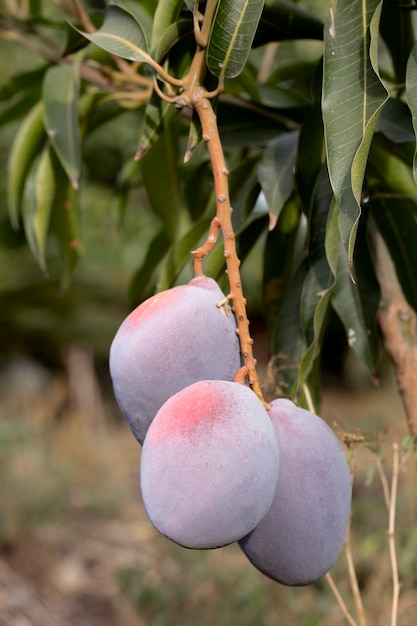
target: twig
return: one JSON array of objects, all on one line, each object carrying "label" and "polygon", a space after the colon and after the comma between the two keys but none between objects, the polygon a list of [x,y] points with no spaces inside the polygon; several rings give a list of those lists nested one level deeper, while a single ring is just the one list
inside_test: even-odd
[{"label": "twig", "polygon": [[357,626],[357,625],[353,617],[349,611],[338,589],[336,584],[333,579],[330,573],[328,572],[325,577],[336,599],[343,614],[351,626]]},{"label": "twig", "polygon": [[[264,400],[256,370],[256,361],[253,355],[252,346],[253,342],[249,330],[249,322],[246,311],[246,301],[243,294],[239,270],[240,262],[236,250],[235,238],[231,218],[232,210],[230,203],[228,184],[228,170],[226,165],[215,114],[210,101],[203,96],[194,103],[195,110],[199,116],[202,128],[202,136],[207,145],[212,166],[216,197],[216,214],[222,232],[224,243],[224,251],[230,288],[229,298],[233,301],[233,308],[237,321],[237,332],[239,337],[244,364],[236,379],[247,376],[251,387],[265,407],[268,408],[268,404]],[[196,263],[195,267],[197,272],[201,271],[201,262],[208,244],[194,252]]]},{"label": "twig", "polygon": [[388,510],[390,510],[390,500],[391,498],[390,494],[390,490],[387,478],[383,468],[382,463],[378,455],[376,455],[376,459],[375,461],[377,469],[380,479],[382,485],[385,503]]},{"label": "twig", "polygon": [[399,447],[397,442],[393,442],[393,470],[391,484],[391,488],[389,512],[389,521],[388,534],[390,558],[391,562],[393,589],[391,620],[391,626],[396,626],[397,623],[400,588],[399,576],[395,542],[395,522],[396,508],[399,466]]},{"label": "twig", "polygon": [[367,622],[357,578],[351,546],[351,541],[350,524],[349,524],[346,535],[345,544],[345,551],[347,563],[349,579],[354,599],[360,626],[366,626]]}]

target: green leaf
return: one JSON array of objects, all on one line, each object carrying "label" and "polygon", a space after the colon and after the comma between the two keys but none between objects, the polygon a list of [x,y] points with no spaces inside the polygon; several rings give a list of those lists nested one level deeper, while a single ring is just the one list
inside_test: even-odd
[{"label": "green leaf", "polygon": [[156,269],[159,263],[166,254],[171,244],[165,232],[165,228],[161,228],[157,233],[150,243],[143,261],[141,265],[135,273],[129,287],[129,304],[132,309],[150,295],[149,291],[149,287]]},{"label": "green leaf", "polygon": [[175,241],[180,225],[180,217],[184,209],[181,191],[180,175],[177,156],[178,152],[178,147],[176,139],[172,131],[168,128],[141,161],[143,179],[149,200],[153,209],[163,222],[167,235],[171,241]]},{"label": "green leaf", "polygon": [[406,10],[412,8],[412,3],[408,0],[384,0],[382,9],[380,29],[382,37],[390,51],[395,71],[395,81],[398,86],[404,85],[406,72],[406,64],[415,40],[415,36],[412,21],[412,10]]},{"label": "green leaf", "polygon": [[399,282],[406,297],[411,306],[417,311],[417,276],[416,272],[417,262],[417,223],[416,219],[417,211],[417,203],[408,199],[402,199],[377,196],[370,203],[373,218],[386,243],[395,266]]},{"label": "green leaf", "polygon": [[383,107],[378,119],[376,127],[381,132],[391,141],[395,143],[400,143],[415,142],[415,137],[410,109],[404,101],[393,98],[389,98]]},{"label": "green leaf", "polygon": [[327,223],[333,200],[333,195],[328,177],[327,168],[323,168],[318,181],[314,196],[310,218],[308,248],[310,265],[302,289],[300,316],[306,339],[307,347],[300,364],[298,381],[297,385],[300,389],[306,381],[313,369],[314,363],[320,354],[324,327],[328,313],[334,285],[334,277],[327,258],[326,247]]},{"label": "green leaf", "polygon": [[321,110],[319,106],[313,106],[311,110],[305,119],[300,131],[296,158],[295,171],[295,176],[298,192],[303,202],[305,212],[308,212],[311,205],[314,193],[314,188],[322,166],[323,156],[323,125],[322,121]]},{"label": "green leaf", "polygon": [[279,41],[305,39],[310,39],[319,40],[323,39],[323,23],[314,15],[308,12],[289,0],[266,0],[254,41],[254,47],[260,46],[272,41]]},{"label": "green leaf", "polygon": [[[415,134],[417,137],[417,42],[412,49],[407,65],[406,76],[406,90],[408,101],[412,116],[412,120]],[[415,181],[417,182],[417,145],[413,162],[413,173]]]},{"label": "green leaf", "polygon": [[79,192],[72,187],[61,165],[57,160],[52,160],[55,170],[54,174],[57,192],[51,217],[51,233],[57,240],[62,254],[63,264],[61,280],[61,289],[64,290],[68,287],[75,267],[84,250],[81,232],[79,205]]},{"label": "green leaf", "polygon": [[159,0],[154,14],[152,34],[150,47],[152,51],[158,46],[169,26],[175,22],[179,15],[183,4],[183,0]]},{"label": "green leaf", "polygon": [[263,0],[219,0],[214,21],[210,35],[207,50],[207,64],[211,72],[221,80],[225,77],[230,78],[237,76],[242,70],[247,60],[263,8]]},{"label": "green leaf", "polygon": [[332,300],[332,306],[337,313],[345,328],[347,339],[349,345],[373,374],[377,373],[379,354],[379,340],[376,320],[380,297],[379,286],[373,268],[367,236],[367,220],[365,214],[360,222],[357,234],[357,243],[354,261],[354,270],[356,278],[356,283],[352,282],[346,270],[347,264],[347,252],[344,245],[339,245],[338,256],[336,264],[336,282],[334,288]]},{"label": "green leaf", "polygon": [[258,148],[271,140],[271,138],[287,130],[281,115],[267,107],[255,106],[245,103],[242,105],[226,102],[219,100],[218,109],[218,116],[219,129],[223,146],[225,150],[239,146],[253,146]]},{"label": "green leaf", "polygon": [[144,119],[140,133],[140,138],[135,157],[136,160],[141,160],[155,144],[164,132],[175,112],[174,106],[162,100],[154,90],[146,106]]},{"label": "green leaf", "polygon": [[24,227],[29,246],[34,256],[44,273],[47,273],[45,258],[45,248],[49,227],[51,214],[56,200],[57,194],[55,172],[53,161],[54,155],[49,145],[43,151],[39,159],[35,161],[25,186],[22,211]]},{"label": "green leaf", "polygon": [[145,32],[132,14],[116,5],[109,5],[106,10],[104,21],[100,29],[92,33],[88,33],[79,31],[88,40],[109,53],[133,61],[149,61],[148,49],[148,45]]},{"label": "green leaf", "polygon": [[30,92],[19,94],[19,99],[14,99],[4,107],[1,107],[0,118],[0,127],[14,121],[24,118],[39,100],[39,96],[32,90]]},{"label": "green leaf", "polygon": [[78,63],[73,65],[61,65],[50,68],[45,75],[43,86],[44,116],[45,128],[51,143],[73,187],[78,189],[81,167],[81,142],[78,121],[78,107],[80,84]]},{"label": "green leaf", "polygon": [[379,77],[377,60],[378,28],[382,2],[378,0],[340,0],[337,4],[333,2],[325,29],[324,79],[323,88],[323,115],[328,163],[330,177],[335,196],[340,206],[339,226],[346,249],[348,266],[352,267],[353,253],[360,212],[361,194],[368,153],[378,115],[388,95]]},{"label": "green leaf", "polygon": [[169,254],[159,278],[157,288],[159,292],[170,288],[178,277],[186,262],[192,260],[191,251],[197,247],[203,237],[207,232],[211,219],[203,218],[195,224],[181,237],[174,243]]},{"label": "green leaf", "polygon": [[296,160],[299,134],[298,131],[292,131],[278,137],[269,144],[265,150],[260,164],[258,170],[259,181],[263,191],[269,212],[273,219],[277,217],[291,194],[294,186],[295,172],[295,164]]},{"label": "green leaf", "polygon": [[49,66],[49,64],[33,70],[27,71],[16,74],[13,75],[0,85],[0,101],[5,102],[14,98],[20,92],[34,91],[38,95],[40,90],[39,86],[46,70]]},{"label": "green leaf", "polygon": [[11,148],[7,168],[7,200],[10,219],[14,228],[18,228],[21,209],[21,202],[26,178],[34,161],[41,150],[46,138],[43,122],[43,107],[42,103],[38,103],[32,109],[20,126],[18,130]]},{"label": "green leaf", "polygon": [[303,286],[309,269],[309,263],[306,257],[298,268],[292,279],[290,288],[287,292],[283,305],[276,320],[275,328],[273,333],[272,350],[273,357],[271,361],[274,377],[286,396],[293,397],[298,387],[297,383],[300,363],[307,347],[305,336],[300,317]]},{"label": "green leaf", "polygon": [[189,130],[186,149],[184,156],[184,163],[188,163],[192,157],[197,148],[200,144],[202,140],[202,130],[200,121],[198,116],[194,110],[191,117]]},{"label": "green leaf", "polygon": [[374,189],[374,193],[388,194],[392,196],[413,198],[417,199],[417,188],[411,167],[403,162],[403,161],[390,151],[390,145],[386,143],[378,140],[373,142],[371,147],[368,165],[367,177],[369,180],[369,185]]},{"label": "green leaf", "polygon": [[140,25],[141,28],[145,35],[145,40],[150,41],[152,35],[153,21],[153,16],[142,2],[137,2],[137,0],[119,0],[119,5],[133,15],[136,20]]},{"label": "green leaf", "polygon": [[276,225],[268,234],[264,250],[263,267],[263,306],[267,324],[268,334],[271,343],[273,330],[284,300],[286,293],[294,272],[295,252],[300,220],[300,209],[299,204],[295,199],[291,199],[283,208]]},{"label": "green leaf", "polygon": [[193,24],[191,19],[179,19],[168,26],[167,30],[162,35],[155,50],[155,61],[160,62],[173,46],[185,37],[193,33]]}]

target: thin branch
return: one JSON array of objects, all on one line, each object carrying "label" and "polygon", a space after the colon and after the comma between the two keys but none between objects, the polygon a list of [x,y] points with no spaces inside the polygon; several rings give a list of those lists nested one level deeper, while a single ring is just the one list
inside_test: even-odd
[{"label": "thin branch", "polygon": [[345,546],[345,551],[349,578],[357,612],[360,626],[366,626],[367,622],[357,578],[351,546],[351,541],[350,524],[349,524],[346,535]]},{"label": "thin branch", "polygon": [[330,573],[327,573],[325,577],[329,585],[344,616],[351,626],[357,626],[357,625],[353,617],[349,611]]},{"label": "thin branch", "polygon": [[398,617],[398,611],[400,588],[399,576],[395,540],[395,522],[396,508],[399,466],[399,447],[397,442],[393,442],[393,468],[391,486],[391,493],[389,511],[389,523],[388,532],[389,548],[392,573],[393,593],[391,619],[391,626],[396,626]]},{"label": "thin branch", "polygon": [[382,486],[384,497],[385,503],[388,510],[390,510],[390,502],[391,500],[389,484],[379,456],[376,454],[375,462]]},{"label": "thin branch", "polygon": [[[230,298],[233,302],[233,308],[237,322],[237,332],[239,337],[244,364],[239,376],[247,376],[251,387],[265,407],[269,408],[264,399],[256,370],[256,361],[253,355],[252,346],[253,342],[249,330],[249,322],[246,311],[246,300],[243,294],[239,268],[240,261],[237,255],[235,239],[231,218],[232,210],[230,203],[228,184],[228,170],[226,166],[224,155],[217,124],[217,120],[210,101],[203,97],[195,102],[194,107],[199,116],[202,128],[202,136],[207,145],[212,166],[216,197],[216,215],[221,227],[224,243],[224,251],[230,288]],[[201,252],[196,267],[198,273],[201,269]]]}]

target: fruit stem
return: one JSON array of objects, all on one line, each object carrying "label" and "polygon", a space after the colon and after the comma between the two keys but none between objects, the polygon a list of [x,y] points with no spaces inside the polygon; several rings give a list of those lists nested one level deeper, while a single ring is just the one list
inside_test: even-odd
[{"label": "fruit stem", "polygon": [[209,99],[203,97],[194,101],[194,107],[199,117],[202,128],[202,136],[207,145],[212,166],[216,197],[216,216],[212,223],[207,241],[198,250],[194,251],[194,267],[196,275],[202,274],[202,259],[214,246],[220,226],[224,242],[224,251],[230,288],[229,299],[233,301],[233,309],[237,322],[237,333],[239,337],[244,366],[237,373],[235,380],[240,383],[247,377],[251,388],[267,410],[269,406],[264,399],[256,370],[256,360],[253,355],[252,346],[253,342],[249,330],[249,322],[246,311],[246,300],[243,294],[239,268],[240,264],[236,249],[235,236],[231,220],[232,210],[230,203],[228,183],[228,171],[219,134],[216,116]]}]

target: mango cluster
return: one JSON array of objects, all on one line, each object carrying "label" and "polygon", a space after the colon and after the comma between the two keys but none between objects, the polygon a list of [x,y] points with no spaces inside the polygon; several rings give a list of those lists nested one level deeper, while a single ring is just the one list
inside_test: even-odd
[{"label": "mango cluster", "polygon": [[150,521],[159,532],[178,544],[191,549],[213,549],[236,542],[253,565],[268,577],[287,585],[307,585],[319,580],[334,564],[342,548],[350,513],[351,495],[350,474],[341,445],[333,432],[323,420],[286,399],[274,399],[268,411],[248,387],[233,380],[242,363],[234,315],[216,282],[208,277],[197,277],[185,285],[175,287],[149,298],[129,315],[118,330],[110,349],[110,368],[116,399],[136,439],[143,445],[140,472],[142,499]]}]

